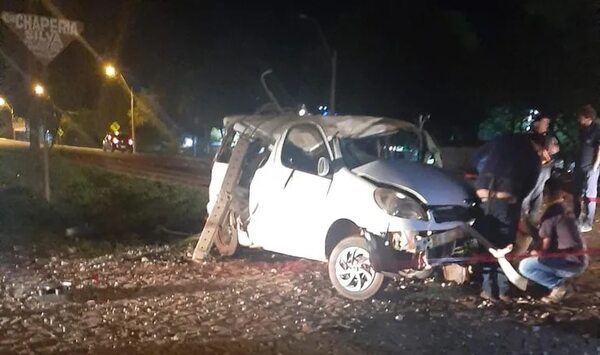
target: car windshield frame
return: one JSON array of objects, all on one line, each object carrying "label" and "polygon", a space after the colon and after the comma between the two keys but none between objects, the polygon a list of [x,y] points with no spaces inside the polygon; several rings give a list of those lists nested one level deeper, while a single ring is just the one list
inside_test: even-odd
[{"label": "car windshield frame", "polygon": [[415,162],[432,164],[431,159],[435,160],[428,146],[428,143],[423,133],[419,138],[420,132],[415,130],[399,129],[394,131],[365,137],[355,138],[338,138],[342,159],[345,166],[351,169],[370,163],[377,160],[403,160]]}]

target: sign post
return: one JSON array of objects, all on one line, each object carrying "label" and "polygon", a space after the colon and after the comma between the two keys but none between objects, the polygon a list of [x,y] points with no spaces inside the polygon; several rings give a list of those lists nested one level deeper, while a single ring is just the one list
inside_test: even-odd
[{"label": "sign post", "polygon": [[[46,79],[47,67],[63,50],[67,45],[80,36],[83,30],[83,26],[81,22],[60,18],[49,17],[35,14],[9,12],[4,10],[0,16],[2,20],[19,38],[25,46],[44,66],[44,79]],[[45,112],[37,112],[38,115],[45,115],[42,121],[36,117],[30,119],[30,149],[37,163],[35,168],[39,173],[39,142],[40,122],[43,122],[43,150],[41,159],[43,167],[43,188],[46,199],[50,201],[48,145],[46,137],[47,120]],[[51,99],[46,93],[42,98]]]}]

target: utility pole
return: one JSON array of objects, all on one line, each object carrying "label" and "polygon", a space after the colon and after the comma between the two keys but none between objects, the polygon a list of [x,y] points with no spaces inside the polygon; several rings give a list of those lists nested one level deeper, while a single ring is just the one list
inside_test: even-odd
[{"label": "utility pole", "polygon": [[317,29],[320,38],[323,46],[327,52],[330,58],[331,72],[330,93],[329,102],[329,106],[331,114],[335,114],[336,110],[336,92],[337,70],[337,50],[334,49],[332,50],[324,34],[321,26],[319,22],[314,18],[305,14],[298,15],[300,19],[308,21],[314,24]]},{"label": "utility pole", "polygon": [[336,88],[337,66],[337,50],[333,50],[331,58],[331,63],[332,69],[330,89],[330,103],[329,101],[330,109],[332,114],[335,114],[336,110],[335,104],[336,102]]},{"label": "utility pole", "polygon": [[[51,100],[46,91],[45,87],[38,83],[33,86],[34,93],[38,98],[45,100],[40,102],[40,108],[39,113],[42,117],[42,120],[37,119],[41,124],[41,129],[43,142],[42,147],[42,159],[43,179],[42,183],[44,196],[47,202],[50,202],[51,197],[50,193],[49,158],[49,146],[46,134],[48,124],[47,113],[47,108],[49,100]],[[39,137],[40,129],[38,124],[35,134],[38,138],[38,145],[39,143]],[[44,77],[47,77],[45,68],[44,70]]]}]

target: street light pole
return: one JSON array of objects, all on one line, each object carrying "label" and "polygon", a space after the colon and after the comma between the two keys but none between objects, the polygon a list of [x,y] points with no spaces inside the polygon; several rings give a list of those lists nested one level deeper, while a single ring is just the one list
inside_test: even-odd
[{"label": "street light pole", "polygon": [[313,23],[317,29],[320,38],[323,46],[327,51],[331,61],[331,76],[330,89],[329,106],[332,114],[335,114],[336,91],[337,71],[337,50],[332,50],[323,32],[322,28],[320,24],[317,20],[312,17],[305,14],[300,14],[299,18]]},{"label": "street light pole", "polygon": [[[128,84],[125,78],[120,71],[118,74],[123,83],[129,92],[130,96],[130,101],[131,123],[131,138],[133,142],[132,153],[136,153],[137,149],[136,150],[137,143],[135,135],[135,124],[134,101],[134,94],[133,87]],[[104,68],[105,74],[108,78],[113,78],[117,75],[117,71],[115,67],[111,64],[106,64]]]},{"label": "street light pole", "polygon": [[133,88],[127,85],[127,83],[124,78],[122,74],[121,77],[124,82],[126,86],[128,86],[130,94],[130,100],[131,122],[131,137],[133,141],[132,149],[132,153],[136,153],[136,147],[137,143],[135,135],[134,113],[134,95]]},{"label": "street light pole", "polygon": [[333,50],[331,60],[332,69],[330,89],[330,109],[332,114],[335,114],[336,110],[335,104],[336,102],[336,94],[337,60],[337,50]]},{"label": "street light pole", "polygon": [[[47,123],[46,114],[44,110],[42,126],[43,126],[43,143],[42,154],[43,176],[43,183],[44,195],[47,202],[50,202],[51,196],[50,186],[49,165],[49,148],[46,135]],[[39,84],[35,84],[33,88],[34,94],[40,98],[47,100],[51,102],[54,108],[54,105],[50,97],[47,93],[45,87],[38,83]],[[39,134],[39,132],[35,132],[35,134]]]}]

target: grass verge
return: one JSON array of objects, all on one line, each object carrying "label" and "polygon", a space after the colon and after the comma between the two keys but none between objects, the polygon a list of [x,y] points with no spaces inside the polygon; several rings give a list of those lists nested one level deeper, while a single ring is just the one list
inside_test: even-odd
[{"label": "grass verge", "polygon": [[[128,244],[143,244],[170,240],[169,236],[161,232],[160,227],[192,233],[199,232],[205,217],[206,192],[194,189],[113,174],[92,167],[82,166],[56,155],[51,155],[51,183],[52,199],[50,204],[30,189],[32,171],[29,151],[0,151],[0,250],[17,245],[39,245],[48,244],[51,248],[64,244],[87,243],[92,250],[96,244],[100,251]],[[84,230],[85,238],[65,238],[66,229],[75,226]]]}]

